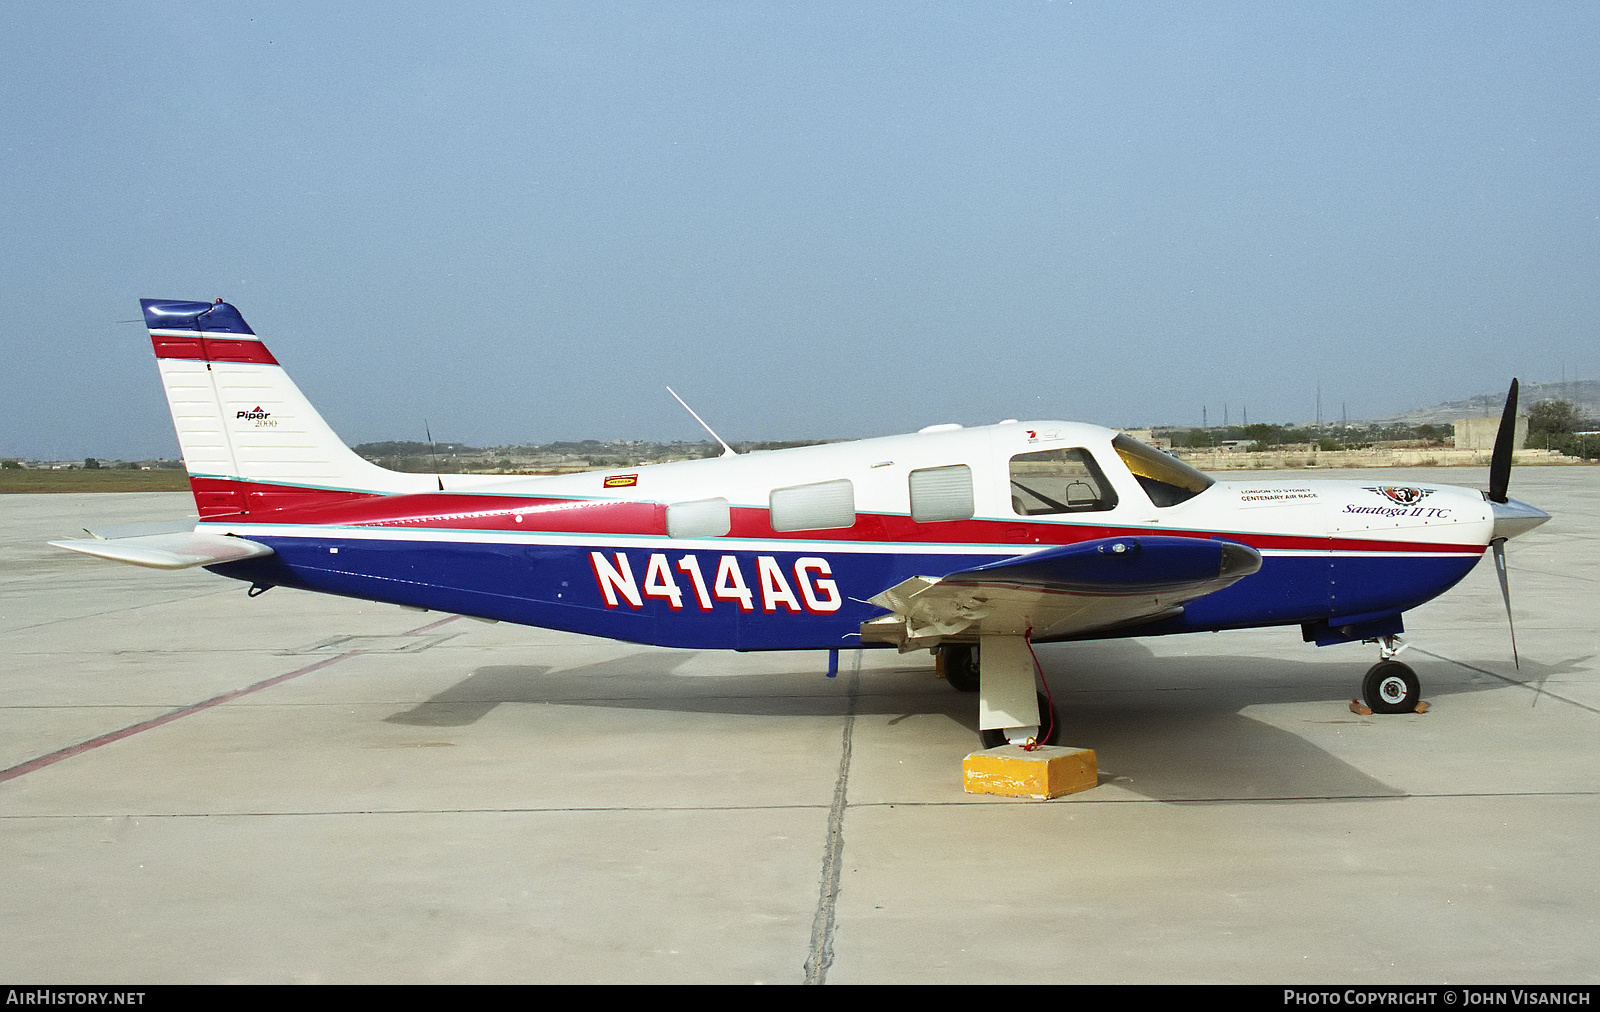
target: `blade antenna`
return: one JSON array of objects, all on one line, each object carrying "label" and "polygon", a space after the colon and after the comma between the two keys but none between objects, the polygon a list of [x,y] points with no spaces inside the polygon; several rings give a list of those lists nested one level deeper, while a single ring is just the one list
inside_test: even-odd
[{"label": "blade antenna", "polygon": [[430,448],[430,458],[435,467],[437,485],[440,491],[444,490],[442,479],[442,474],[439,470],[436,449],[426,417],[424,420],[425,432]]},{"label": "blade antenna", "polygon": [[721,456],[725,457],[737,455],[733,448],[722,439],[670,386],[665,386],[668,391],[678,402],[712,437],[717,443],[721,445],[724,451]]}]

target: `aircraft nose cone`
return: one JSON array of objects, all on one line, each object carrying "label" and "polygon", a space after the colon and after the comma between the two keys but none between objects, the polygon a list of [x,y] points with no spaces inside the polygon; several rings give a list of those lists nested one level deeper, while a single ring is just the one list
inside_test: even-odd
[{"label": "aircraft nose cone", "polygon": [[1533,529],[1550,519],[1550,514],[1528,504],[1509,498],[1505,503],[1491,502],[1494,522],[1491,540],[1506,539],[1514,537]]}]

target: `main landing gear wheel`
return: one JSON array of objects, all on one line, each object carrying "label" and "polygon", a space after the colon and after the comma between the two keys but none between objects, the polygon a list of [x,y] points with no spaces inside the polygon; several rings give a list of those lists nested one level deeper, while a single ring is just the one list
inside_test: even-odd
[{"label": "main landing gear wheel", "polygon": [[1384,660],[1373,666],[1366,674],[1363,683],[1363,698],[1374,713],[1390,714],[1414,713],[1420,700],[1420,682],[1411,668],[1405,664],[1394,660]]},{"label": "main landing gear wheel", "polygon": [[952,688],[962,692],[975,693],[979,688],[979,651],[977,646],[968,644],[948,644],[940,648],[938,663],[942,674]]},{"label": "main landing gear wheel", "polygon": [[[1037,694],[1039,712],[1039,730],[1042,737],[1036,744],[1045,745],[1053,745],[1058,743],[1061,731],[1059,718],[1049,699],[1042,691]],[[980,730],[980,739],[984,749],[995,748],[1008,743],[1003,729]]]}]

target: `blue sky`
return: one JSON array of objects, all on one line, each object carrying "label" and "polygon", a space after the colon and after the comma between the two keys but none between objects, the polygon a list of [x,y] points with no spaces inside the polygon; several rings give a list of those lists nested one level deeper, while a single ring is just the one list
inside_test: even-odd
[{"label": "blue sky", "polygon": [[1600,376],[1600,59],[1600,8],[1592,4],[817,4],[567,3],[470,5],[26,3],[0,5],[0,290],[9,309],[1,334],[0,454],[42,457],[176,455],[136,299],[225,299],[234,303],[347,441],[434,436],[485,444],[575,438],[699,439],[700,430],[663,390],[670,383],[728,439],[851,437],[906,431],[936,422],[1055,417],[1118,425],[1193,424],[1247,407],[1253,421],[1310,419],[1320,381],[1325,416],[1371,417],[1534,380]]}]

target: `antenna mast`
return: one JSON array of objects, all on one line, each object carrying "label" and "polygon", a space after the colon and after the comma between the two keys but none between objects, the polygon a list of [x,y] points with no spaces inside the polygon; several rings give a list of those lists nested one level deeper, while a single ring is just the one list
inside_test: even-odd
[{"label": "antenna mast", "polygon": [[665,386],[668,391],[678,402],[713,438],[716,442],[722,446],[724,451],[721,456],[725,457],[737,455],[735,451],[669,386]]}]

